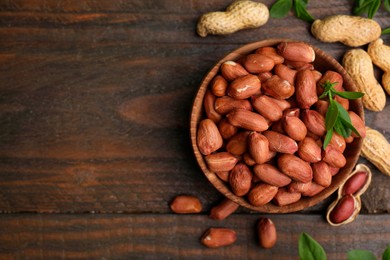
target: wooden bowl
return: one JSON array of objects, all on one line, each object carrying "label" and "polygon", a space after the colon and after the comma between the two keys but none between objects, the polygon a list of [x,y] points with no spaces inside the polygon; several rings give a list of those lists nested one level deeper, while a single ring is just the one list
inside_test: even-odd
[{"label": "wooden bowl", "polygon": [[[219,71],[220,65],[224,62],[230,60],[237,60],[243,56],[248,54],[261,47],[268,46],[274,46],[283,41],[294,41],[287,39],[271,39],[252,43],[243,46],[233,51],[220,60],[207,74],[204,78],[194,99],[191,115],[190,126],[190,131],[193,150],[198,163],[204,174],[217,190],[230,199],[242,206],[255,211],[267,213],[287,213],[302,210],[308,207],[315,205],[329,196],[346,180],[352,171],[358,159],[361,150],[362,142],[362,138],[355,138],[353,142],[347,145],[344,155],[348,163],[340,171],[339,173],[333,176],[331,185],[318,194],[312,197],[302,197],[298,202],[284,206],[277,206],[271,202],[263,206],[253,206],[244,197],[239,197],[232,193],[229,188],[228,183],[224,183],[216,174],[208,169],[203,156],[200,152],[196,142],[198,123],[205,118],[203,106],[203,101],[205,94],[210,82]],[[357,91],[352,80],[340,64],[332,57],[316,47],[312,46],[316,53],[316,57],[313,63],[316,69],[322,72],[328,70],[332,70],[340,73],[343,77],[343,87],[349,91]],[[361,100],[350,100],[350,109],[364,119],[364,112]]]}]

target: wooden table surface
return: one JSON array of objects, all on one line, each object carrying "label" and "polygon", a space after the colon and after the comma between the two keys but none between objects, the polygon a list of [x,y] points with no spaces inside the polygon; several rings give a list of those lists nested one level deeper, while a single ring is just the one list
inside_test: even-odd
[{"label": "wooden table surface", "polygon": [[[363,207],[360,215],[353,223],[340,227],[332,227],[324,220],[325,210],[335,196],[311,208],[291,214],[267,215],[275,222],[278,232],[278,243],[273,249],[265,250],[257,245],[254,227],[261,214],[241,209],[224,221],[211,220],[208,216],[210,208],[222,199],[222,195],[215,190],[200,171],[191,148],[189,133],[189,117],[193,98],[203,77],[215,62],[234,49],[244,44],[269,38],[291,38],[306,41],[328,52],[340,61],[343,54],[349,48],[338,43],[321,43],[311,36],[309,23],[299,20],[291,13],[284,19],[271,19],[261,28],[243,31],[227,36],[209,36],[203,39],[195,34],[196,21],[202,13],[224,9],[231,1],[227,0],[202,1],[198,0],[44,0],[1,0],[0,8],[0,259],[15,258],[168,259],[298,259],[298,236],[303,232],[307,232],[323,245],[330,259],[346,259],[346,251],[353,249],[367,249],[380,256],[390,241],[390,178],[380,173],[373,165],[362,159],[373,170],[373,182],[362,198]],[[234,245],[219,249],[208,249],[200,244],[199,238],[208,227],[228,227],[237,231],[238,239]],[[170,210],[168,204],[178,194],[190,194],[200,197],[204,207],[200,215],[175,215]],[[351,14],[353,1],[324,1],[309,1],[309,10],[314,17],[321,18],[335,14]],[[382,132],[390,141],[390,100],[381,113],[366,112],[366,124]],[[390,14],[381,7],[374,19],[384,28],[390,26]],[[390,35],[384,35],[383,39],[390,45]],[[270,6],[275,1],[265,0],[265,5]]]}]

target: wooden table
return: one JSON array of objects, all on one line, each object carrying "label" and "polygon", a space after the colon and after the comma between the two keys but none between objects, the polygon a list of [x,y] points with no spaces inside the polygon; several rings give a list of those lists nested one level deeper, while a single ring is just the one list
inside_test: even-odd
[{"label": "wooden table", "polygon": [[[323,245],[330,259],[345,259],[347,251],[353,249],[368,249],[380,256],[390,240],[390,178],[382,174],[371,164],[362,159],[373,171],[373,182],[362,198],[363,206],[362,213],[353,223],[340,227],[331,227],[324,219],[325,210],[334,197],[301,212],[282,215],[267,215],[277,224],[278,244],[271,250],[262,249],[257,244],[254,227],[261,214],[241,209],[224,221],[216,221],[208,218],[208,211],[223,198],[203,176],[192,153],[189,134],[189,117],[192,100],[203,77],[215,62],[227,53],[243,44],[268,38],[291,38],[306,41],[328,52],[339,60],[348,48],[338,43],[330,44],[321,43],[310,35],[310,24],[296,18],[292,13],[284,19],[271,19],[262,28],[238,32],[229,36],[212,36],[201,38],[195,34],[196,21],[203,12],[222,10],[232,1],[224,0],[204,1],[172,0],[84,0],[4,1],[0,2],[0,236],[0,259],[15,258],[169,259],[298,259],[298,236],[303,232],[307,232]],[[238,239],[234,245],[219,249],[208,249],[200,244],[199,238],[208,227],[228,227],[237,231]],[[200,215],[175,215],[170,210],[168,204],[178,194],[198,195],[205,207]],[[335,14],[350,14],[353,5],[352,1],[331,1],[310,1],[309,10],[316,19]],[[383,112],[377,113],[366,111],[366,124],[381,131],[390,141],[389,102]],[[374,19],[383,27],[390,27],[390,15],[381,7]],[[387,34],[383,39],[390,45],[390,38]],[[273,1],[266,0],[265,4],[270,7]]]}]

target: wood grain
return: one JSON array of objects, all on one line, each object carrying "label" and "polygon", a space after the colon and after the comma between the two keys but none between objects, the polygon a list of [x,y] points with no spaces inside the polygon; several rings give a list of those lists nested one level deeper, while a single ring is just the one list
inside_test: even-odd
[{"label": "wood grain", "polygon": [[[327,44],[318,42],[309,34],[309,25],[290,14],[285,19],[271,19],[263,28],[243,31],[224,37],[212,36],[202,39],[195,34],[196,21],[201,13],[223,9],[231,2],[227,0],[206,1],[166,0],[96,1],[17,0],[13,1],[0,1],[0,170],[0,212],[145,212],[168,213],[167,203],[177,194],[188,193],[199,196],[205,204],[205,211],[222,197],[206,180],[197,165],[191,147],[189,133],[189,121],[191,105],[201,80],[214,63],[230,51],[244,44],[268,38],[298,38],[325,50],[339,60],[347,48],[339,43]],[[390,212],[388,180],[374,169],[373,185],[362,198],[364,212]],[[351,3],[347,1],[312,1],[309,5],[311,13],[318,18],[337,13],[350,13]],[[383,113],[366,113],[367,124],[380,130],[390,140],[390,125],[384,120],[390,109],[388,104]],[[384,28],[390,24],[389,14],[381,8],[375,18]],[[327,201],[307,212],[320,212],[328,205]],[[383,37],[387,43],[390,39],[388,35]],[[273,1],[267,0],[265,4],[270,6]]]},{"label": "wood grain", "polygon": [[[276,225],[278,239],[276,245],[272,249],[266,250],[258,246],[255,230],[256,223],[260,217],[259,215],[233,215],[222,222],[213,220],[204,215],[157,215],[151,214],[123,215],[95,215],[91,214],[81,215],[33,215],[0,215],[0,259],[18,258],[63,259],[67,258],[142,259],[205,259],[298,259],[298,241],[301,233],[306,232],[319,242],[325,249],[328,259],[346,259],[346,252],[353,249],[363,249],[372,251],[375,255],[380,256],[390,241],[390,215],[359,216],[355,222],[336,228],[326,223],[322,216],[294,215],[275,215],[269,216]],[[238,239],[234,245],[217,249],[209,249],[200,244],[199,240],[204,231],[210,227],[227,227],[236,231]],[[290,225],[292,220],[296,225]]]}]

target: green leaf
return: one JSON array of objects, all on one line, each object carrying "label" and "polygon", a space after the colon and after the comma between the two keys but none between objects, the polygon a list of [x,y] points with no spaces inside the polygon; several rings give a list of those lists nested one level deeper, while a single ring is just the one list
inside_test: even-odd
[{"label": "green leaf", "polygon": [[314,18],[310,15],[306,9],[306,5],[304,1],[302,0],[294,0],[294,5],[295,13],[298,18],[307,22],[313,22],[314,20]]},{"label": "green leaf", "polygon": [[352,250],[348,252],[348,260],[377,260],[376,256],[371,252],[366,250]]},{"label": "green leaf", "polygon": [[356,15],[360,15],[364,13],[367,13],[369,9],[372,4],[373,0],[367,0],[363,1],[359,1],[358,5],[353,9],[353,14]]},{"label": "green leaf", "polygon": [[389,13],[390,11],[390,0],[384,0],[383,3],[385,8]]},{"label": "green leaf", "polygon": [[381,4],[381,0],[374,0],[372,4],[368,10],[368,16],[371,20],[373,18],[379,8]]},{"label": "green leaf", "polygon": [[382,256],[382,260],[390,260],[390,245],[389,245],[384,252]]},{"label": "green leaf", "polygon": [[360,138],[360,133],[356,130],[352,124],[350,117],[347,111],[337,102],[335,102],[338,108],[339,112],[339,117],[342,124],[344,126],[345,130],[348,134],[347,136],[342,135],[345,137],[348,137],[352,131],[355,132]]},{"label": "green leaf", "polygon": [[390,34],[390,27],[383,29],[381,34],[383,35],[386,34]]},{"label": "green leaf", "polygon": [[326,148],[332,138],[333,132],[333,128],[328,130],[327,131],[324,141],[323,145],[323,149],[327,149]]},{"label": "green leaf", "polygon": [[270,13],[271,17],[276,18],[282,18],[286,16],[291,9],[292,5],[292,0],[279,0],[275,2],[270,9]]},{"label": "green leaf", "polygon": [[358,92],[342,91],[344,92],[333,91],[333,93],[341,97],[348,99],[356,99],[360,98],[364,96],[364,93]]},{"label": "green leaf", "polygon": [[336,104],[338,102],[332,101],[331,101],[328,108],[325,119],[326,130],[328,131],[332,129],[333,129],[334,126],[337,120],[339,114],[338,107]]},{"label": "green leaf", "polygon": [[302,233],[299,240],[299,255],[301,260],[326,260],[326,254],[322,246],[309,235],[305,233]]},{"label": "green leaf", "polygon": [[350,136],[351,132],[348,128],[345,128],[345,127],[341,121],[341,120],[339,117],[334,126],[334,130],[339,134],[344,137],[345,137],[345,138]]}]

